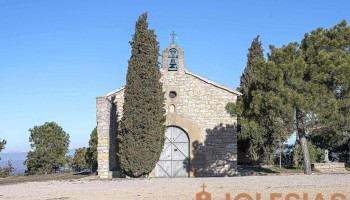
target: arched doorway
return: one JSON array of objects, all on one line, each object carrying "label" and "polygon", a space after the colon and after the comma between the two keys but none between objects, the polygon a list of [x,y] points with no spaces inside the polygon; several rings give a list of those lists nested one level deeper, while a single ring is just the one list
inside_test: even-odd
[{"label": "arched doorway", "polygon": [[189,138],[186,132],[182,129],[174,126],[169,126],[171,127],[167,127],[165,134],[165,141],[164,145],[163,150],[157,163],[155,169],[155,177],[189,177]]}]

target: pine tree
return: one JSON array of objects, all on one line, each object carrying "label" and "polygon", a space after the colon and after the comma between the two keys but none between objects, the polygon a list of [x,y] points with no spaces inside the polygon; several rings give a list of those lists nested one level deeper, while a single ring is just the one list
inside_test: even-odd
[{"label": "pine tree", "polygon": [[[311,174],[311,163],[308,149],[307,134],[310,130],[313,121],[311,116],[314,116],[315,112],[315,97],[311,92],[313,86],[309,79],[309,72],[308,67],[305,62],[302,50],[299,47],[299,43],[291,43],[280,48],[270,47],[271,53],[269,56],[269,61],[274,63],[283,73],[283,84],[279,94],[283,100],[284,107],[284,111],[280,113],[284,116],[280,119],[284,119],[284,126],[290,126],[291,133],[293,131],[292,127],[295,127],[294,131],[296,132],[301,146],[304,171],[305,174]],[[294,154],[295,157],[298,154]]]},{"label": "pine tree", "polygon": [[[251,67],[246,69],[241,79],[241,86],[240,90],[244,95],[234,104],[228,104],[227,108],[230,113],[238,116],[238,133],[239,139],[244,139],[249,153],[259,155],[271,149],[271,142],[279,138],[285,138],[293,132],[296,132],[300,143],[305,174],[311,174],[311,164],[308,145],[310,136],[314,145],[327,149],[333,149],[342,145],[350,139],[350,91],[350,69],[350,27],[344,21],[330,29],[319,28],[304,36],[301,47],[298,43],[291,43],[278,49],[271,45],[267,63],[261,59],[253,60]],[[295,145],[295,149],[300,148]]]},{"label": "pine tree", "polygon": [[[1,152],[5,147],[6,143],[6,140],[2,140],[2,142],[0,138],[0,154]],[[2,168],[0,166],[0,174],[2,172]],[[0,159],[1,161],[1,156]]]},{"label": "pine tree", "polygon": [[11,160],[8,160],[8,162],[7,166],[2,169],[0,166],[0,177],[5,178],[11,176],[14,171],[16,170],[13,165]]},{"label": "pine tree", "polygon": [[[310,135],[314,143],[318,146],[322,148],[327,152],[336,148],[347,142],[350,136],[350,48],[350,28],[344,19],[342,22],[329,29],[319,28],[306,34],[302,42],[302,47],[305,57],[306,62],[309,68],[310,74],[310,80],[313,84],[313,88],[311,92],[317,97],[317,115],[315,115],[316,120]],[[328,157],[324,159],[328,161]]]},{"label": "pine tree", "polygon": [[66,164],[66,154],[68,150],[70,139],[69,141],[69,136],[57,123],[53,122],[47,122],[43,125],[39,126],[35,126],[31,129],[29,129],[30,134],[29,141],[31,144],[32,151],[28,151],[27,158],[23,164],[27,166],[26,175],[45,174],[54,173],[58,168]]},{"label": "pine tree", "polygon": [[155,166],[159,158],[164,143],[165,121],[164,96],[162,89],[162,85],[160,81],[161,76],[160,72],[158,59],[159,55],[159,47],[154,30],[148,29],[147,13],[143,13],[139,18],[135,26],[135,32],[131,43],[132,48],[131,57],[128,63],[128,68],[124,95],[123,116],[121,122],[121,133],[118,137],[119,143],[119,150],[118,155],[120,159],[120,165],[125,174],[132,177],[136,177],[145,176],[151,172]]},{"label": "pine tree", "polygon": [[[0,138],[0,152],[4,149],[7,142],[5,141],[7,140],[2,140],[2,142]],[[0,159],[1,161],[1,156]]]},{"label": "pine tree", "polygon": [[274,62],[279,68],[283,70],[284,76],[283,91],[286,102],[286,107],[291,107],[296,115],[292,116],[295,120],[294,124],[296,128],[297,136],[299,138],[301,147],[305,174],[311,174],[311,166],[307,138],[311,138],[313,143],[320,147],[324,148],[325,152],[329,149],[335,148],[343,144],[349,139],[350,123],[350,79],[350,58],[349,54],[350,44],[350,28],[346,24],[346,20],[329,29],[319,28],[313,31],[309,34],[305,34],[301,47],[296,43],[292,43],[279,49],[272,47],[269,60]]}]

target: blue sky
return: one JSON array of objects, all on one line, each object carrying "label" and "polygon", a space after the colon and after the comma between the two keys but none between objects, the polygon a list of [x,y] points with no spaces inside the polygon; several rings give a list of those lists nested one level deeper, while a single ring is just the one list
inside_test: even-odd
[{"label": "blue sky", "polygon": [[304,34],[318,27],[330,27],[344,19],[350,22],[350,3],[346,1],[225,1],[192,1],[188,0],[166,1],[68,0],[53,1],[45,0],[0,0],[0,137],[9,141],[4,152],[18,152],[30,150],[28,128],[50,121],[55,121],[71,136],[71,148],[86,146],[91,132],[95,126],[95,97],[100,96],[125,84],[125,77],[131,49],[128,43],[132,37],[135,22],[140,14],[147,11],[150,28],[155,28],[161,51],[170,44],[169,35],[174,29],[178,36],[178,44],[185,52],[185,68],[219,83],[235,88],[239,85],[239,78],[245,66],[247,50],[253,38],[259,34],[266,53],[270,44],[277,46],[301,40]]}]

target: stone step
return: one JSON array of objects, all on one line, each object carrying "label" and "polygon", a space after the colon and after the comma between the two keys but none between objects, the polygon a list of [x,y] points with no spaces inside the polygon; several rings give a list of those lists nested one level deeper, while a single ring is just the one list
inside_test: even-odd
[{"label": "stone step", "polygon": [[321,173],[350,173],[350,171],[347,171],[345,167],[345,163],[333,162],[334,163],[331,162],[327,163],[313,163],[312,165],[313,169]]}]

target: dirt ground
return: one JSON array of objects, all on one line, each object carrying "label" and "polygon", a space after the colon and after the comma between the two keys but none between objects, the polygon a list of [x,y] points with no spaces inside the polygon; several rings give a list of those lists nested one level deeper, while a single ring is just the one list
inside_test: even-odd
[{"label": "dirt ground", "polygon": [[284,199],[287,194],[292,193],[296,193],[302,197],[304,193],[308,193],[309,200],[314,200],[317,193],[322,193],[324,200],[330,199],[331,195],[335,193],[340,193],[345,194],[348,200],[350,200],[350,174],[329,174],[327,175],[313,175],[309,176],[303,175],[256,176],[233,177],[213,178],[201,178],[149,179],[123,179],[101,180],[94,176],[81,176],[77,179],[66,179],[51,181],[28,182],[13,184],[0,182],[0,199],[9,199],[32,200],[36,199],[51,200],[71,200],[76,199],[99,200],[107,200],[111,199],[115,200],[130,199],[184,199],[189,200],[196,199],[196,193],[202,191],[202,185],[206,184],[205,191],[212,193],[212,200],[226,200],[226,193],[229,193],[230,199],[234,199],[239,193],[247,193],[252,196],[254,200],[256,193],[261,193],[261,199],[270,199],[270,193],[282,193],[282,198],[277,198],[277,200]]}]

